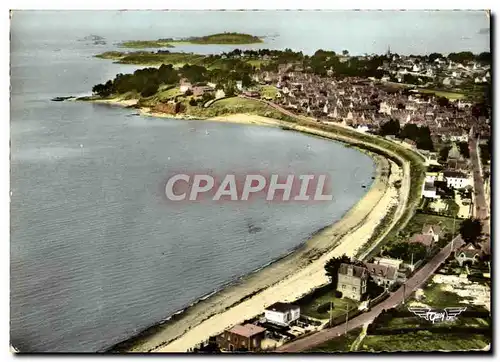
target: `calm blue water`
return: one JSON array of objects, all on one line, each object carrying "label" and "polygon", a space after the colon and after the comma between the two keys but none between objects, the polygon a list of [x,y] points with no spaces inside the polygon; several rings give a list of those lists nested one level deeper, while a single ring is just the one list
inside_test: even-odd
[{"label": "calm blue water", "polygon": [[[340,13],[273,13],[67,12],[14,12],[12,21],[11,48],[11,337],[13,344],[23,351],[81,352],[102,350],[157,322],[217,288],[279,257],[306,240],[312,232],[337,220],[363,196],[374,172],[374,164],[367,156],[333,142],[275,129],[238,125],[135,117],[133,111],[101,105],[72,102],[49,102],[53,96],[88,94],[94,84],[136,69],[91,57],[96,53],[115,48],[114,43],[122,40],[199,35],[227,30],[278,36],[267,39],[266,47],[287,47],[312,52],[319,48],[348,49],[353,52],[385,51],[388,42],[396,52],[455,51],[470,48],[470,41],[455,42],[450,40],[466,33],[474,38],[475,52],[486,45],[485,35],[477,36],[477,31],[487,25],[482,15],[458,13],[456,22],[441,14],[424,15],[417,27],[406,32],[394,31],[413,15],[403,15],[404,21],[382,13],[384,27],[375,21],[375,14],[350,13],[350,20]],[[270,173],[329,173],[332,177],[334,201],[316,204],[224,203],[168,204],[160,193],[168,173],[181,170],[190,173],[208,169],[219,174],[260,170]],[[91,34],[103,36],[109,43],[102,47],[80,39]],[[216,52],[225,47],[187,46],[182,50]],[[419,33],[427,45],[409,45],[406,37]],[[440,24],[440,37],[427,35],[428,24]],[[365,39],[362,34],[372,34],[378,28],[377,38]],[[356,22],[365,26],[365,31],[357,30]],[[250,224],[260,231],[250,233]]]}]

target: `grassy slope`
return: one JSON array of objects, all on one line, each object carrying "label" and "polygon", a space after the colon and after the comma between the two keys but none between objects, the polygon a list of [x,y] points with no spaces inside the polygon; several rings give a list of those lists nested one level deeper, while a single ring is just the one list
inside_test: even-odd
[{"label": "grassy slope", "polygon": [[460,351],[474,349],[480,349],[486,347],[490,341],[489,337],[479,334],[474,335],[444,334],[436,334],[426,331],[419,331],[419,332],[400,334],[402,335],[367,335],[362,342],[359,351],[435,351],[439,350],[452,351]]},{"label": "grassy slope", "polygon": [[348,352],[352,344],[357,338],[361,332],[361,328],[357,328],[347,333],[335,338],[330,340],[307,351],[308,352],[330,353],[333,352]]},{"label": "grassy slope", "polygon": [[322,305],[331,301],[333,302],[332,319],[341,315],[345,315],[345,309],[346,303],[349,307],[349,310],[356,309],[359,303],[348,299],[335,298],[335,291],[328,291],[328,292],[309,302],[303,304],[299,304],[301,310],[301,314],[315,318],[320,319],[330,319],[330,312],[329,310],[323,313],[318,313],[317,308]]}]

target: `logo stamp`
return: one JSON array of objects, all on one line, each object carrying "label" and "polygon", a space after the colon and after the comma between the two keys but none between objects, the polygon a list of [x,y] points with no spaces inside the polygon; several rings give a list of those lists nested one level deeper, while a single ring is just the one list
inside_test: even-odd
[{"label": "logo stamp", "polygon": [[467,309],[467,307],[450,307],[439,310],[440,309],[433,310],[429,308],[417,307],[408,307],[408,310],[413,313],[417,316],[433,323],[437,323],[447,321],[454,321],[461,313]]}]

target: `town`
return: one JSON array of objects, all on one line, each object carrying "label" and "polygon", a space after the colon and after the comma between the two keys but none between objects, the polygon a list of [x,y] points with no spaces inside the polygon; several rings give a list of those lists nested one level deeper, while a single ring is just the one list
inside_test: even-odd
[{"label": "town", "polygon": [[[466,348],[483,349],[490,344],[490,259],[489,211],[491,139],[491,94],[490,53],[475,55],[469,52],[444,55],[435,53],[425,56],[405,56],[394,54],[352,57],[344,50],[341,55],[321,50],[310,57],[291,51],[247,50],[200,58],[204,65],[173,64],[137,71],[132,75],[120,75],[113,81],[93,87],[98,97],[135,97],[141,93],[134,107],[150,109],[153,113],[179,116],[208,117],[221,114],[249,112],[293,123],[299,118],[325,125],[335,125],[355,132],[379,137],[414,152],[424,161],[425,175],[418,194],[419,207],[404,228],[384,239],[382,244],[359,257],[343,256],[331,259],[324,267],[330,282],[297,300],[277,302],[266,307],[261,314],[235,325],[189,350],[193,352],[271,352],[380,350],[378,339],[384,339],[384,348],[400,350],[392,344],[396,340],[408,347],[416,337],[435,341],[434,332],[444,342],[442,349],[453,350],[452,341],[409,312],[408,306],[440,307],[444,308],[467,305],[468,316],[480,321]],[[139,59],[143,56],[166,59],[175,55],[167,50],[125,56],[121,53],[116,59]],[[387,338],[402,331],[409,326],[427,329],[430,334],[424,337],[412,330],[405,337]],[[470,324],[453,320],[452,327],[459,333]],[[442,348],[429,341],[428,350]],[[219,63],[218,68],[207,64]]]}]

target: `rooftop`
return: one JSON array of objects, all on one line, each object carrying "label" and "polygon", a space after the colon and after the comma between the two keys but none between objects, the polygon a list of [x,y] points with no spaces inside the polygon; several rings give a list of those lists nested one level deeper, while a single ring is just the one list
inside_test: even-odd
[{"label": "rooftop", "polygon": [[297,306],[292,304],[280,302],[277,302],[266,308],[264,309],[270,311],[285,312],[290,310],[300,308]]},{"label": "rooftop", "polygon": [[372,275],[382,277],[390,279],[394,279],[397,273],[397,272],[396,268],[386,265],[377,264],[373,263],[366,263],[366,268],[367,266],[368,272]]},{"label": "rooftop", "polygon": [[353,271],[353,276],[359,278],[363,277],[367,275],[367,269],[364,267],[352,265],[350,264],[342,263],[339,268],[338,274],[348,275],[348,271],[351,267]]},{"label": "rooftop", "polygon": [[250,324],[240,325],[239,324],[234,326],[229,330],[229,332],[245,337],[251,337],[255,335],[263,332],[267,330],[266,329],[259,326],[254,325]]},{"label": "rooftop", "polygon": [[409,242],[412,243],[420,243],[428,247],[432,245],[433,241],[433,236],[431,235],[425,234],[427,235],[421,234],[415,234],[410,238]]}]

